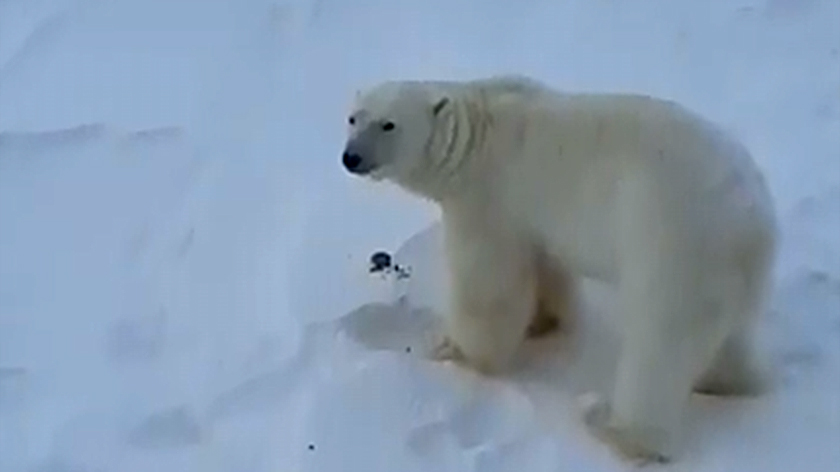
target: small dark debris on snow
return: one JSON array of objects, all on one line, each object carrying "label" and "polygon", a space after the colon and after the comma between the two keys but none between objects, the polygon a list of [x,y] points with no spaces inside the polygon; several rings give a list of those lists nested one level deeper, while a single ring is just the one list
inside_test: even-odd
[{"label": "small dark debris on snow", "polygon": [[378,272],[383,271],[391,267],[392,261],[391,255],[386,252],[382,251],[378,251],[373,254],[370,258],[371,267],[369,272]]},{"label": "small dark debris on snow", "polygon": [[395,264],[394,269],[397,274],[397,279],[399,280],[401,279],[405,279],[410,277],[410,267],[404,266],[396,265]]},{"label": "small dark debris on snow", "polygon": [[369,273],[381,273],[386,274],[395,273],[397,280],[405,279],[410,277],[410,267],[403,265],[396,264],[390,254],[384,251],[378,251],[371,255]]}]

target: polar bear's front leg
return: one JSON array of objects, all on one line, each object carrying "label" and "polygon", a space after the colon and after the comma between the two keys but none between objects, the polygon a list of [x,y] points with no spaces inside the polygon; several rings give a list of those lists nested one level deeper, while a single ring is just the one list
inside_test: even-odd
[{"label": "polar bear's front leg", "polygon": [[484,373],[499,372],[508,366],[525,336],[525,332],[535,310],[537,281],[530,248],[507,228],[496,225],[486,224],[469,213],[444,211],[444,222],[447,259],[451,276],[451,312],[446,321],[446,339],[436,352],[436,358],[460,361]]}]

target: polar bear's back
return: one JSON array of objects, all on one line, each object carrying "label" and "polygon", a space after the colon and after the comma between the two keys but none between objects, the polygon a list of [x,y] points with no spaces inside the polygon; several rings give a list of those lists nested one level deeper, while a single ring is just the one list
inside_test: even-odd
[{"label": "polar bear's back", "polygon": [[661,199],[672,202],[674,217],[690,227],[696,239],[705,241],[709,249],[740,246],[740,241],[755,240],[757,234],[770,239],[773,225],[773,206],[763,178],[746,147],[721,127],[676,102],[641,94],[571,93],[555,90],[535,80],[518,76],[498,76],[466,83],[465,92],[479,92],[494,124],[486,158],[496,162],[497,169],[505,169],[493,180],[505,196],[507,211],[521,224],[554,241],[553,245],[582,259],[578,265],[594,275],[612,273],[609,251],[614,245],[615,219],[621,199],[618,184],[629,176],[643,174],[649,177]]},{"label": "polar bear's back", "polygon": [[516,75],[500,75],[492,77],[474,80],[468,83],[470,88],[481,90],[491,95],[515,94],[525,96],[535,96],[542,95],[546,93],[555,93],[547,85],[537,80],[526,76]]}]

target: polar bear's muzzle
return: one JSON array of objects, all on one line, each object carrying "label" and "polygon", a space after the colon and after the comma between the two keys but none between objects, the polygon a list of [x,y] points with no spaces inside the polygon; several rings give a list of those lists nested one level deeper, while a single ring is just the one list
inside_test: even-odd
[{"label": "polar bear's muzzle", "polygon": [[352,173],[361,175],[366,174],[372,170],[372,168],[364,159],[361,154],[346,149],[342,157],[343,164],[348,171]]},{"label": "polar bear's muzzle", "polygon": [[349,141],[342,156],[342,163],[349,172],[359,175],[366,175],[373,171],[377,166],[371,150],[364,146],[362,140],[354,139]]}]

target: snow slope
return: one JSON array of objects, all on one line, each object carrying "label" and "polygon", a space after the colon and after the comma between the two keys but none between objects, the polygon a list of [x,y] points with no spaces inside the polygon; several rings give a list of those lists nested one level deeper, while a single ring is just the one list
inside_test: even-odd
[{"label": "snow slope", "polygon": [[[436,210],[389,187],[372,185],[346,175],[338,162],[347,104],[356,87],[388,77],[469,77],[515,70],[570,89],[641,91],[675,98],[735,130],[753,149],[777,196],[784,241],[767,333],[781,372],[778,389],[762,399],[722,401],[699,397],[693,406],[690,450],[667,470],[831,472],[840,468],[840,258],[840,1],[742,0],[620,2],[609,0],[447,1],[325,0],[0,0],[0,470],[17,472],[248,471],[618,471],[625,467],[581,429],[572,406],[573,393],[605,387],[613,358],[610,291],[594,285],[588,288],[583,357],[569,364],[553,340],[529,347],[520,370],[504,378],[488,379],[424,359],[444,298]],[[396,251],[395,260],[411,269],[409,278],[368,274],[368,256],[377,249]]]}]

